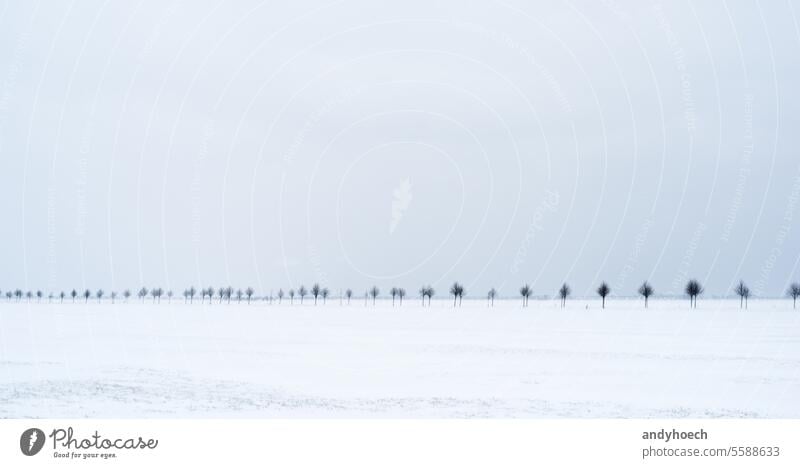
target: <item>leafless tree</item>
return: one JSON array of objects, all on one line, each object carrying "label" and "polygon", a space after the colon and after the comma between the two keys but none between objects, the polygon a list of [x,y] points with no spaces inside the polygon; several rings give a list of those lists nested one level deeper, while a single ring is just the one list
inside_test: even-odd
[{"label": "leafless tree", "polygon": [[293,305],[293,299],[295,295],[295,291],[294,289],[290,289],[288,293],[290,297],[290,305]]},{"label": "leafless tree", "polygon": [[528,284],[524,284],[520,289],[520,293],[522,297],[523,305],[523,307],[527,307],[528,303],[528,300],[532,293],[532,289],[531,288]]},{"label": "leafless tree", "polygon": [[161,288],[153,288],[151,291],[151,295],[153,299],[154,304],[157,301],[160,305],[160,300],[163,294],[163,289]]},{"label": "leafless tree", "polygon": [[78,294],[76,290],[74,288],[71,292],[72,302],[74,303],[76,298]]},{"label": "leafless tree", "polygon": [[638,292],[639,294],[644,297],[645,303],[645,308],[649,307],[648,306],[648,302],[649,298],[654,292],[653,287],[646,281],[639,287]]},{"label": "leafless tree", "polygon": [[390,290],[390,294],[392,298],[392,304],[393,308],[395,304],[395,299],[397,295],[398,291],[399,290],[395,287],[392,287]]},{"label": "leafless tree", "polygon": [[487,306],[489,306],[493,307],[495,296],[496,298],[497,292],[495,288],[491,288],[488,292],[487,297]]},{"label": "leafless tree", "polygon": [[298,290],[298,295],[300,296],[301,304],[302,306],[303,302],[304,296],[307,295],[307,291],[304,286],[303,287],[302,284]]},{"label": "leafless tree", "polygon": [[[88,299],[91,297],[91,293],[88,289],[84,291],[85,304],[86,303],[88,303]],[[29,295],[31,294],[29,293],[28,293]]]},{"label": "leafless tree", "polygon": [[314,303],[316,306],[317,302],[317,299],[321,292],[321,289],[319,284],[316,283],[312,286],[311,291],[312,296],[313,295],[314,299]]},{"label": "leafless tree", "polygon": [[116,301],[117,294],[116,292],[112,292],[110,296],[112,301],[112,304],[115,304],[115,299]]},{"label": "leafless tree", "polygon": [[61,291],[59,295],[60,301],[62,303],[63,303],[65,296],[65,295],[64,291]]},{"label": "leafless tree", "polygon": [[36,294],[37,298],[37,302],[41,302],[43,295],[42,291],[38,290],[37,290]]},{"label": "leafless tree", "polygon": [[565,306],[566,300],[569,295],[570,295],[571,291],[570,287],[567,283],[563,283],[558,292],[561,299],[561,307],[564,308]]},{"label": "leafless tree", "polygon": [[792,283],[789,287],[787,294],[793,298],[793,308],[796,308],[796,301],[797,299],[800,295],[800,283]]},{"label": "leafless tree", "polygon": [[397,294],[399,298],[399,305],[402,306],[402,302],[404,297],[406,294],[406,290],[403,288],[398,288],[397,290]]},{"label": "leafless tree", "polygon": [[610,292],[610,288],[606,282],[602,282],[600,286],[599,286],[597,290],[597,294],[601,296],[602,300],[602,307],[604,310],[605,300],[606,298]]},{"label": "leafless tree", "polygon": [[690,297],[690,307],[696,308],[697,302],[697,297],[704,291],[700,283],[696,280],[692,279],[687,282],[685,289],[686,294]]},{"label": "leafless tree", "polygon": [[196,288],[192,286],[187,290],[190,301],[190,305],[191,304],[193,303],[193,299],[197,292]]},{"label": "leafless tree", "polygon": [[465,290],[463,286],[456,281],[450,288],[450,294],[454,296],[454,307],[456,307],[457,301],[459,306],[461,305],[461,301],[465,292]]},{"label": "leafless tree", "polygon": [[98,302],[99,303],[100,303],[102,298],[104,294],[104,291],[101,289],[97,291],[96,295]]},{"label": "leafless tree", "polygon": [[352,294],[353,296],[353,293],[351,289],[347,289],[345,292],[345,295],[347,299],[347,304],[350,305]]},{"label": "leafless tree", "polygon": [[372,298],[373,302],[373,306],[375,305],[376,299],[380,292],[377,286],[373,286],[370,290],[369,293]]},{"label": "leafless tree", "polygon": [[173,292],[174,291],[171,290],[167,291],[168,303],[171,303],[171,300],[173,296]]},{"label": "leafless tree", "polygon": [[320,293],[323,299],[323,303],[325,306],[327,298],[329,296],[330,292],[328,288],[322,288],[321,292]]},{"label": "leafless tree", "polygon": [[744,308],[747,308],[747,300],[750,295],[750,290],[748,286],[740,279],[740,283],[736,286],[734,290],[740,298],[740,310],[744,304]]}]

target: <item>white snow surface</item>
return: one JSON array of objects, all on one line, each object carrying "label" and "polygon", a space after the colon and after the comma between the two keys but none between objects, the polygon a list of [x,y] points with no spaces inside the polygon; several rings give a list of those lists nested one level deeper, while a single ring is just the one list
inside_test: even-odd
[{"label": "white snow surface", "polygon": [[307,298],[304,305],[226,304],[183,305],[183,301],[111,303],[0,303],[0,418],[191,418],[195,417],[412,418],[800,418],[800,312],[787,300],[751,300],[749,310],[740,310],[738,300],[702,300],[697,310],[688,309],[688,301],[652,300],[649,310],[638,300],[610,299],[604,311],[597,300],[573,299],[564,310],[553,300],[532,300],[524,310],[518,300],[498,300],[493,308],[479,300],[465,300],[463,307],[453,309],[451,301],[434,301],[432,307],[420,307],[419,300],[406,298],[401,308],[384,299],[365,308],[363,298],[347,306],[334,299],[316,307]]}]

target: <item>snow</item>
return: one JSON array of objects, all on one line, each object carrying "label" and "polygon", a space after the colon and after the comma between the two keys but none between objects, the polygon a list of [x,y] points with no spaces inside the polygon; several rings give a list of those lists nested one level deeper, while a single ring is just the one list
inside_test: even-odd
[{"label": "snow", "polygon": [[391,300],[379,299],[377,307],[365,307],[363,298],[341,307],[336,298],[323,305],[222,304],[142,303],[133,299],[128,303],[0,303],[0,418],[144,417],[359,417],[467,418],[472,417],[667,417],[799,418],[800,409],[800,312],[787,300],[751,300],[749,310],[740,310],[738,300],[702,300],[697,310],[688,309],[688,301],[652,300],[649,310],[638,300],[610,299],[604,311],[597,300],[569,300],[567,309],[560,309],[556,300],[532,300],[524,310],[519,300],[498,300],[492,309],[481,300],[466,300],[460,309],[443,299],[423,308],[417,299],[406,298],[402,307],[391,307]]}]

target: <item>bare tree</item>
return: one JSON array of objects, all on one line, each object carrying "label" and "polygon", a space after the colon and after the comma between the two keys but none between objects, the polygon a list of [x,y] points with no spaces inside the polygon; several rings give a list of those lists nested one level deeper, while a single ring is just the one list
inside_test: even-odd
[{"label": "bare tree", "polygon": [[419,291],[420,296],[422,301],[422,305],[424,308],[425,303],[425,299],[427,295],[427,288],[426,286],[422,286]]},{"label": "bare tree", "polygon": [[59,295],[60,301],[63,305],[64,297],[65,299],[65,295],[64,291],[61,291]]},{"label": "bare tree", "polygon": [[193,299],[197,292],[196,288],[192,286],[187,290],[187,292],[190,300],[190,304],[194,303],[193,302]]},{"label": "bare tree", "polygon": [[602,300],[602,308],[604,309],[605,304],[605,300],[608,295],[610,292],[610,288],[606,282],[602,282],[600,286],[599,286],[597,290],[597,294],[601,296]]},{"label": "bare tree", "polygon": [[171,290],[167,291],[168,303],[171,303],[171,300],[173,296],[173,292],[174,291]]},{"label": "bare tree", "polygon": [[747,308],[747,300],[750,295],[750,290],[748,286],[740,279],[740,283],[736,286],[734,290],[740,298],[740,310],[744,304],[744,308]]},{"label": "bare tree", "polygon": [[295,295],[295,293],[294,289],[290,289],[288,293],[290,297],[290,305],[293,305],[293,299]]},{"label": "bare tree", "polygon": [[566,299],[567,299],[571,292],[571,290],[568,284],[567,283],[563,283],[558,292],[561,299],[561,307],[564,308],[566,303]]},{"label": "bare tree", "polygon": [[131,295],[131,291],[129,290],[125,290],[123,293],[126,303],[127,302]]},{"label": "bare tree", "polygon": [[456,281],[450,288],[450,294],[454,296],[454,306],[455,308],[458,300],[458,305],[461,305],[461,300],[465,291],[463,286]]},{"label": "bare tree", "polygon": [[323,305],[327,304],[326,303],[327,297],[329,296],[330,292],[328,288],[322,288],[321,292],[320,293],[323,299]]},{"label": "bare tree", "polygon": [[793,308],[796,308],[796,301],[799,296],[800,298],[800,283],[792,283],[789,287],[787,294],[793,298]]},{"label": "bare tree", "polygon": [[282,298],[284,297],[284,291],[281,289],[278,290],[277,296],[279,300],[279,306],[282,302]]},{"label": "bare tree", "polygon": [[488,292],[487,297],[487,306],[489,306],[493,307],[495,296],[496,298],[497,292],[495,288],[491,288]]},{"label": "bare tree", "polygon": [[402,306],[402,302],[404,297],[406,294],[406,290],[403,288],[398,288],[397,290],[397,294],[399,298],[399,305]]},{"label": "bare tree", "polygon": [[350,305],[352,294],[353,296],[353,293],[351,289],[347,289],[345,292],[345,295],[347,299],[347,304]]},{"label": "bare tree", "polygon": [[392,298],[392,305],[394,308],[395,303],[395,299],[398,291],[396,287],[392,287],[390,290],[390,294]]},{"label": "bare tree", "polygon": [[37,298],[37,302],[41,302],[43,295],[42,291],[38,290],[37,290],[36,294]]},{"label": "bare tree", "polygon": [[76,298],[78,294],[76,290],[74,288],[71,292],[72,302],[74,303]]},{"label": "bare tree", "polygon": [[369,294],[372,298],[373,300],[373,306],[375,305],[377,296],[378,296],[380,291],[379,290],[377,287],[378,286],[374,286],[369,290]]},{"label": "bare tree", "polygon": [[692,279],[687,282],[685,289],[686,294],[690,297],[690,307],[696,308],[697,302],[697,297],[704,291],[700,283],[696,280]]},{"label": "bare tree", "polygon": [[100,303],[102,298],[104,294],[104,291],[101,289],[97,291],[96,295],[98,302],[99,303]]},{"label": "bare tree", "polygon": [[27,301],[28,302],[30,302],[32,297],[33,297],[33,293],[31,291],[27,291],[26,295]]},{"label": "bare tree", "polygon": [[321,292],[321,288],[319,284],[316,283],[312,286],[311,291],[312,296],[313,294],[314,300],[314,304],[317,305],[317,299]]},{"label": "bare tree", "polygon": [[522,297],[523,305],[523,307],[527,307],[528,303],[528,300],[532,293],[532,289],[531,288],[528,284],[524,284],[520,289],[520,293]]},{"label": "bare tree", "polygon": [[[85,299],[85,303],[88,303],[88,299],[91,297],[91,293],[88,289],[86,290],[85,290],[83,295]],[[29,293],[28,293],[29,295],[31,294]]]},{"label": "bare tree", "polygon": [[431,286],[430,285],[427,287],[426,294],[428,298],[428,305],[430,308],[431,304],[431,301],[435,294],[435,289]]},{"label": "bare tree", "polygon": [[638,292],[639,294],[644,297],[645,303],[645,308],[649,307],[648,306],[648,302],[649,298],[654,292],[653,287],[646,281],[639,287]]},{"label": "bare tree", "polygon": [[253,296],[255,291],[254,290],[252,287],[247,287],[245,291],[246,297],[247,295],[247,300],[248,304],[250,304],[252,296]]},{"label": "bare tree", "polygon": [[115,299],[116,301],[117,294],[116,292],[112,292],[110,296],[111,296],[112,304],[115,304]]},{"label": "bare tree", "polygon": [[307,295],[307,291],[302,284],[298,290],[298,295],[300,296],[301,304],[302,305],[305,295]]},{"label": "bare tree", "polygon": [[141,301],[144,302],[145,297],[147,296],[149,291],[148,290],[148,289],[144,287],[139,290],[138,295]]}]

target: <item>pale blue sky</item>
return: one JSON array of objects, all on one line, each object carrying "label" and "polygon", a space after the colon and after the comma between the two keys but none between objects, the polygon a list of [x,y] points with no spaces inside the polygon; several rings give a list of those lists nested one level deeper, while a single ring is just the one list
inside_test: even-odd
[{"label": "pale blue sky", "polygon": [[800,280],[800,146],[799,123],[800,42],[796,6],[789,2],[466,2],[456,1],[364,2],[163,2],[159,1],[7,2],[0,6],[0,236],[0,289],[98,287],[108,290],[158,285],[178,291],[190,284],[253,286],[261,292],[320,281],[332,289],[403,286],[412,291],[430,282],[442,292],[454,279],[466,283],[469,294],[483,294],[491,285],[510,295],[526,280],[538,295],[550,295],[567,279],[577,295],[590,293],[602,278],[612,284],[613,294],[630,295],[641,281],[649,278],[659,293],[679,292],[687,276],[702,279],[711,295],[727,294],[742,277],[758,295],[781,295],[790,280]]}]

